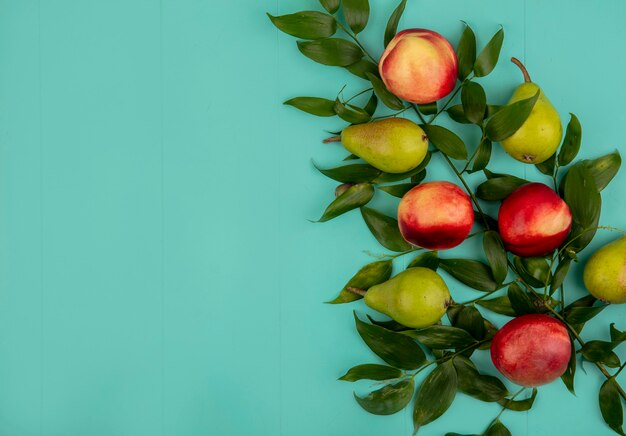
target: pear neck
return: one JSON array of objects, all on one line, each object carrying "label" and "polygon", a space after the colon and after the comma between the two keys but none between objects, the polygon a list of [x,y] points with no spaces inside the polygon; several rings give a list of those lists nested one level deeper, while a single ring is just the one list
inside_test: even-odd
[{"label": "pear neck", "polygon": [[525,83],[532,83],[532,81],[529,74],[527,70],[521,61],[514,57],[511,57],[511,62],[515,64],[521,71],[523,75]]}]

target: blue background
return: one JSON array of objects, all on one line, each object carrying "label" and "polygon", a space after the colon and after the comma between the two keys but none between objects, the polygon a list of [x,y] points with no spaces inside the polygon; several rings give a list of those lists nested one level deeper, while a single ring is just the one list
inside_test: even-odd
[{"label": "blue background", "polygon": [[[335,381],[352,365],[379,361],[356,336],[350,311],[366,311],[362,303],[334,306],[324,305],[359,267],[371,260],[362,250],[383,253],[356,212],[325,224],[311,224],[331,199],[335,184],[314,171],[310,158],[329,166],[345,156],[338,146],[320,144],[327,131],[343,127],[339,119],[318,119],[281,105],[283,100],[304,94],[333,98],[345,83],[347,96],[367,86],[341,69],[320,66],[298,54],[293,38],[278,32],[264,16],[318,8],[316,1],[216,0],[1,0],[0,5],[0,435],[20,436],[35,435],[409,435],[412,428],[410,408],[392,417],[369,416],[352,400],[352,388],[364,393],[369,385]],[[481,47],[502,23],[506,33],[501,65],[483,82],[492,103],[504,103],[522,77],[507,60],[512,54],[521,58],[567,122],[569,111],[578,114],[584,129],[581,157],[595,157],[624,146],[626,58],[624,54],[626,3],[622,0],[588,1],[410,0],[400,28],[424,27],[439,31],[456,44],[465,20],[474,27]],[[577,397],[570,395],[560,381],[542,388],[531,413],[505,413],[502,420],[518,435],[564,435],[611,434],[600,418],[596,397],[602,378],[592,365],[576,379]],[[446,431],[481,432],[500,408],[458,395],[448,414],[419,433],[438,436]],[[603,224],[626,227],[625,170],[604,191]],[[383,28],[397,1],[375,0],[363,39],[372,52],[381,53]],[[584,336],[607,338],[610,320],[625,329],[624,306],[615,306],[585,328]],[[493,168],[547,182],[534,168],[522,165],[496,149]],[[429,167],[428,180],[453,178],[437,157]],[[571,299],[583,295],[579,266],[567,283]],[[446,256],[479,256],[480,241],[474,240]],[[454,296],[459,302],[477,295],[448,278]],[[378,193],[374,203],[392,215],[396,203]],[[617,234],[601,232],[582,258]],[[476,355],[487,372],[494,372],[485,351]],[[398,268],[411,259],[398,259]]]}]

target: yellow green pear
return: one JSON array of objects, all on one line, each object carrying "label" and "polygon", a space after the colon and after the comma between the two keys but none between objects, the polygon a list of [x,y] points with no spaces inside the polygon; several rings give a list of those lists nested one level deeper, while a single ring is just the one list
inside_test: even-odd
[{"label": "yellow green pear", "polygon": [[401,118],[388,118],[368,123],[349,126],[343,130],[340,138],[343,145],[346,149],[376,168],[388,173],[401,173],[409,171],[417,167],[425,158],[428,147],[428,137],[420,126],[409,120]]},{"label": "yellow green pear", "polygon": [[385,282],[371,287],[365,295],[365,301],[368,306],[388,316],[407,327],[418,328],[429,326],[437,323],[444,314],[451,301],[449,290],[443,279],[433,270],[421,267],[415,267],[406,270]]},{"label": "yellow green pear", "polygon": [[585,266],[583,278],[586,287],[593,296],[605,302],[618,304],[621,303],[626,303],[626,235],[619,239],[608,244],[601,248],[592,255]]},{"label": "yellow green pear", "polygon": [[537,164],[545,161],[555,153],[561,141],[562,133],[562,124],[558,113],[539,86],[531,81],[529,74],[521,62],[513,57],[512,61],[521,69],[526,82],[518,86],[508,103],[509,104],[532,97],[540,90],[539,96],[529,116],[519,129],[511,136],[501,141],[501,145],[509,155],[522,162],[532,164]]}]

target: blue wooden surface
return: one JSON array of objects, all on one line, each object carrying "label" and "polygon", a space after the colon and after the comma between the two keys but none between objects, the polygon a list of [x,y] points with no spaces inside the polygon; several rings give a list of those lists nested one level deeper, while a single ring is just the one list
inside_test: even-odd
[{"label": "blue wooden surface", "polygon": [[[364,305],[324,306],[353,272],[371,259],[362,250],[382,251],[355,212],[326,224],[312,224],[332,197],[333,183],[315,172],[309,159],[332,165],[345,155],[337,147],[321,145],[324,131],[342,127],[338,120],[316,119],[281,105],[282,100],[301,95],[333,97],[345,83],[349,92],[362,90],[363,83],[341,70],[317,65],[300,55],[292,38],[278,32],[264,16],[318,8],[315,0],[238,0],[227,2],[208,0],[0,0],[0,435],[299,435],[409,435],[412,429],[410,409],[388,418],[368,415],[352,399],[353,386],[335,380],[354,364],[378,361],[355,334],[351,310],[366,311]],[[582,1],[410,0],[400,28],[424,27],[439,31],[456,44],[465,20],[474,27],[481,45],[503,24],[506,33],[501,65],[483,82],[493,102],[504,103],[521,76],[507,60],[512,54],[521,58],[567,122],[568,112],[577,113],[584,127],[582,157],[594,157],[624,146],[626,58],[622,54],[626,5],[622,0]],[[591,365],[576,380],[577,397],[571,396],[559,381],[541,389],[532,413],[506,413],[502,419],[516,435],[609,435],[595,402],[602,379]],[[460,396],[444,417],[419,432],[427,436],[450,431],[481,432],[499,408]],[[622,172],[604,192],[603,224],[626,227],[626,172]],[[372,20],[362,39],[374,52],[381,53],[384,25],[396,2],[374,0]],[[607,337],[609,320],[626,329],[624,306],[615,306],[585,328],[585,337]],[[493,168],[540,180],[540,173],[495,151]],[[437,158],[429,168],[428,180],[453,178]],[[572,299],[584,294],[579,267],[567,284]],[[453,255],[477,255],[478,240],[452,251]],[[476,295],[449,279],[456,300]],[[580,258],[616,236],[605,231]],[[380,195],[375,204],[392,214],[395,202]],[[485,351],[477,355],[487,372],[494,372]],[[368,384],[355,386],[362,393]]]}]

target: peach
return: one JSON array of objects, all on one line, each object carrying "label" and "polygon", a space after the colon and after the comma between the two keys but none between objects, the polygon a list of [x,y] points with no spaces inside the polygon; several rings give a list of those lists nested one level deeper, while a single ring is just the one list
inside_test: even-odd
[{"label": "peach", "polygon": [[470,198],[461,188],[452,183],[444,181],[422,183],[405,194],[400,203],[398,210],[398,220],[400,232],[406,241],[414,245],[429,249],[446,249],[454,247],[463,242],[468,235],[472,227],[474,219],[474,214]]},{"label": "peach", "polygon": [[571,354],[571,342],[567,329],[562,322],[543,314],[528,314],[513,319],[503,326],[492,339],[491,348],[491,357],[495,366],[507,379],[521,386],[534,387],[546,384],[561,376],[567,368]]},{"label": "peach", "polygon": [[522,257],[542,256],[558,248],[566,239],[571,229],[572,217],[569,207],[552,189],[542,183],[528,183],[514,190],[503,202],[498,212],[498,225],[505,247],[511,252]]},{"label": "peach", "polygon": [[413,103],[422,104],[434,102],[448,95],[454,88],[457,80],[458,62],[454,49],[448,41],[438,33],[424,29],[409,29],[398,33],[390,42],[381,56],[379,63],[379,70],[381,78],[389,90],[400,98]]}]

